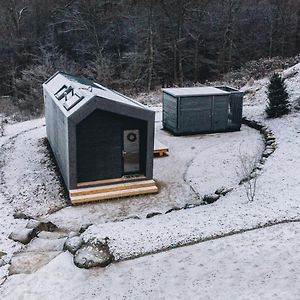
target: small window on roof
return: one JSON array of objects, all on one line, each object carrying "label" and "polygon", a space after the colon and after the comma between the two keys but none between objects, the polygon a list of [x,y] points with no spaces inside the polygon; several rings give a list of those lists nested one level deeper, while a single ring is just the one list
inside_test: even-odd
[{"label": "small window on roof", "polygon": [[84,99],[84,96],[81,96],[75,93],[75,94],[70,97],[64,104],[64,108],[68,111],[76,105],[83,99]]},{"label": "small window on roof", "polygon": [[55,95],[58,100],[63,100],[61,99],[65,98],[65,100],[69,100],[67,99],[74,95],[74,91],[72,86],[66,87],[68,86],[64,85],[55,93]]}]

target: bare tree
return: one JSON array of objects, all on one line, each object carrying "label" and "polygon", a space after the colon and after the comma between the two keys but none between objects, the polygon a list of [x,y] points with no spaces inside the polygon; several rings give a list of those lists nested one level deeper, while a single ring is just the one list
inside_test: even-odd
[{"label": "bare tree", "polygon": [[257,187],[258,171],[257,169],[258,161],[257,157],[252,157],[248,155],[244,154],[243,155],[239,149],[239,156],[240,166],[238,170],[237,171],[238,176],[242,178],[240,182],[244,187],[247,198],[250,202],[254,201],[256,195]]}]

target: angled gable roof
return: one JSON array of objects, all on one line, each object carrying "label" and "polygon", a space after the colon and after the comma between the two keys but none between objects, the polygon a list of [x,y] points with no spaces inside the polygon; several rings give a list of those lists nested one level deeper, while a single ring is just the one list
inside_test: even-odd
[{"label": "angled gable roof", "polygon": [[[46,88],[52,99],[64,114],[67,118],[77,114],[84,106],[86,111],[92,111],[93,107],[101,109],[101,108],[110,107],[109,111],[114,111],[114,107],[118,106],[124,109],[125,106],[129,112],[137,111],[147,113],[148,112],[153,113],[150,109],[138,102],[115,91],[109,89],[97,83],[90,80],[81,78],[60,72],[57,72],[44,83],[42,87]],[[116,109],[115,112],[122,114],[122,109]],[[86,109],[86,106],[89,106],[92,105],[91,109]]]}]

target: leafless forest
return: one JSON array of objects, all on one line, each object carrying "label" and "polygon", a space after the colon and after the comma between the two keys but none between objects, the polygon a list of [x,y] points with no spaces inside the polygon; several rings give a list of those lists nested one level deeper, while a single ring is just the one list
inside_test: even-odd
[{"label": "leafless forest", "polygon": [[226,72],[240,68],[246,62],[264,57],[282,56],[287,57],[297,55],[300,49],[300,0],[160,0],[135,1],[127,0],[1,0],[0,16],[1,27],[0,34],[0,58],[1,66],[0,95],[9,95],[16,105],[35,114],[42,113],[41,83],[57,70],[69,72],[97,80],[105,85],[122,90],[129,89],[136,91],[148,91],[159,85],[182,85],[188,82],[199,82],[216,79]]}]

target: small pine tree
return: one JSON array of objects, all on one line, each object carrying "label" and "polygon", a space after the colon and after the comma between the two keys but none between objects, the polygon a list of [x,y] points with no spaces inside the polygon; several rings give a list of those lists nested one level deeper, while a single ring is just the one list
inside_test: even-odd
[{"label": "small pine tree", "polygon": [[286,89],[286,85],[283,78],[277,73],[274,73],[270,80],[270,82],[268,86],[268,104],[266,108],[266,112],[268,116],[268,117],[273,118],[279,117],[283,115],[288,114],[290,110],[289,107],[289,103],[288,101],[289,95]]}]

